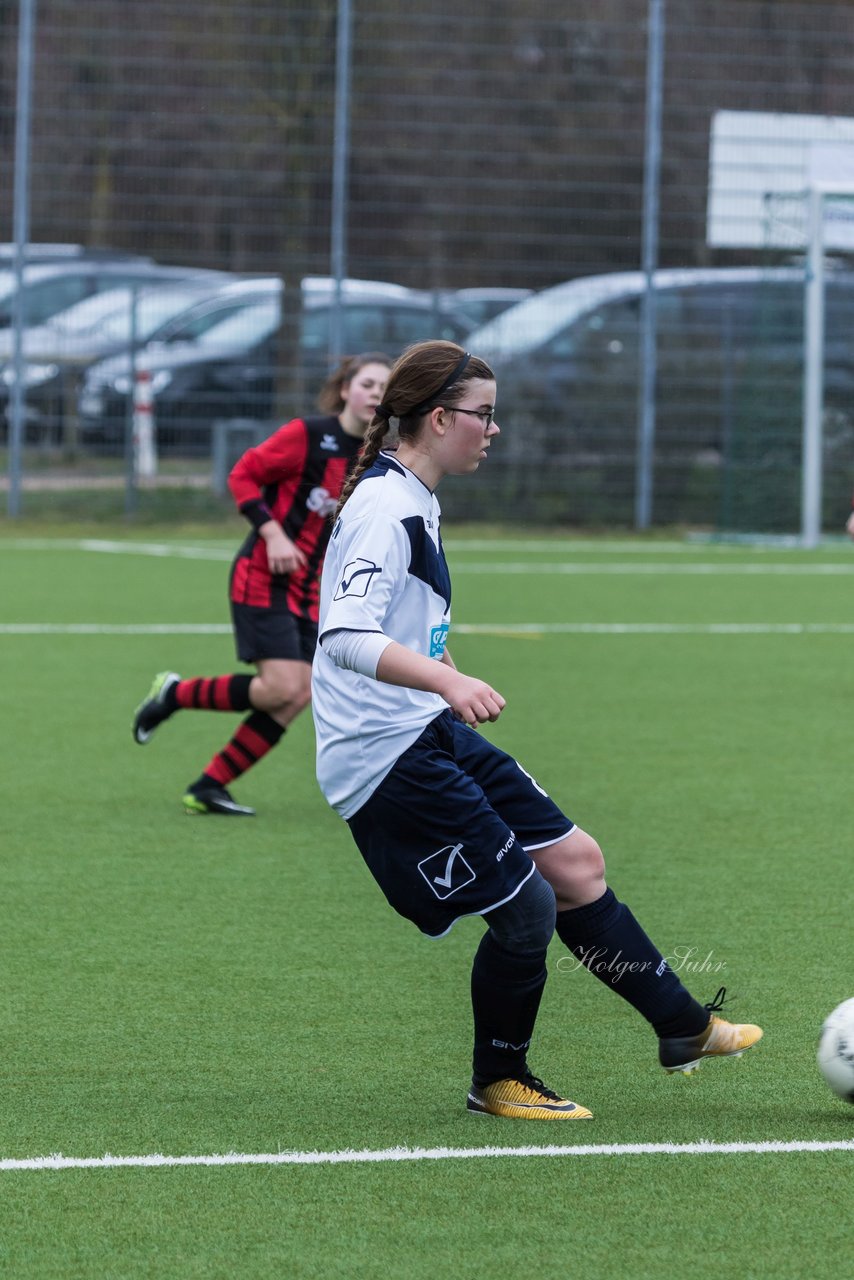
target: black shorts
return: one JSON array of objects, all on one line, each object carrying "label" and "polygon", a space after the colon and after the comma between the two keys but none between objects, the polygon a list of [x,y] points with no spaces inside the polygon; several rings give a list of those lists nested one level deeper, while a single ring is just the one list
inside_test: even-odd
[{"label": "black shorts", "polygon": [[516,761],[475,730],[456,721],[449,709],[432,722],[395,764],[363,807],[346,821],[373,876],[393,907],[430,937],[443,936],[460,916],[488,913],[513,898],[535,869],[529,853],[564,839],[575,825]]},{"label": "black shorts", "polygon": [[300,617],[286,610],[275,610],[231,601],[231,609],[237,656],[242,662],[255,663],[265,659],[284,659],[312,663],[317,645],[318,623]]}]

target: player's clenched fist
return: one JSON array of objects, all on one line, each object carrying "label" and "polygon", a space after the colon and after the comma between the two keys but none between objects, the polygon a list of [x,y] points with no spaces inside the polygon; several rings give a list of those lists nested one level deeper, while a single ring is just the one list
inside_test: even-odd
[{"label": "player's clenched fist", "polygon": [[485,682],[455,671],[453,681],[443,694],[457,718],[474,727],[481,723],[496,721],[506,704],[504,697]]}]

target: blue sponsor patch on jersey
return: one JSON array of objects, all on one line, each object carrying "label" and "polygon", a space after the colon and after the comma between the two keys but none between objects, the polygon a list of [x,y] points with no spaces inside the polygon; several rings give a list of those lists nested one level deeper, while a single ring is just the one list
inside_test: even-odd
[{"label": "blue sponsor patch on jersey", "polygon": [[430,641],[429,656],[435,658],[440,658],[444,655],[449,628],[449,624],[444,623],[431,629],[430,636]]}]

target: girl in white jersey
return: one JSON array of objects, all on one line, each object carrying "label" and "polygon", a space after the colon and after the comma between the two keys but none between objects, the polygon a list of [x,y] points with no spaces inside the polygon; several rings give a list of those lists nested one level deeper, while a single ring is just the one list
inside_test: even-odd
[{"label": "girl in white jersey", "polygon": [[[729,1024],[716,1016],[723,994],[704,1007],[689,994],[629,911],[605,884],[603,856],[596,842],[572,822],[515,760],[486,740],[476,726],[498,719],[506,700],[488,682],[457,670],[445,645],[450,623],[451,585],[441,541],[436,487],[445,475],[475,473],[500,433],[494,418],[496,384],[489,366],[452,343],[436,341],[413,345],[394,365],[355,470],[343,490],[321,580],[319,643],[311,680],[319,783],[329,802],[347,822],[364,859],[392,906],[430,936],[440,937],[463,915],[480,914],[487,925],[473,962],[471,986],[474,1021],[473,1079],[466,1104],[471,1111],[524,1119],[586,1119],[590,1111],[547,1088],[530,1070],[526,1058],[546,977],[545,954],[554,930],[580,962],[645,1016],[658,1036],[660,1061],[667,1071],[691,1071],[703,1057],[740,1054],[762,1036],[758,1026]],[[395,451],[382,452],[392,419],[398,423]]]}]

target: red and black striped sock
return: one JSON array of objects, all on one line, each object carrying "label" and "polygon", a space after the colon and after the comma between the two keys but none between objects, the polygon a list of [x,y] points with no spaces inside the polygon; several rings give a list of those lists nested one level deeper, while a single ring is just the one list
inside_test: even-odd
[{"label": "red and black striped sock", "polygon": [[204,771],[204,776],[226,786],[253,766],[277,744],[285,731],[267,712],[255,711],[245,719],[227,745],[215,755]]},{"label": "red and black striped sock", "polygon": [[198,709],[220,711],[244,711],[250,709],[249,689],[253,676],[242,674],[233,674],[211,677],[198,677],[183,679],[171,690],[175,709]]}]

